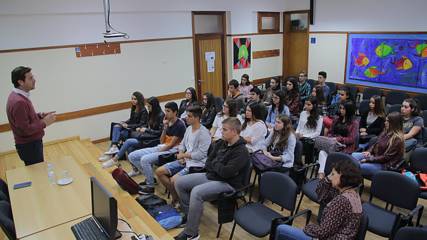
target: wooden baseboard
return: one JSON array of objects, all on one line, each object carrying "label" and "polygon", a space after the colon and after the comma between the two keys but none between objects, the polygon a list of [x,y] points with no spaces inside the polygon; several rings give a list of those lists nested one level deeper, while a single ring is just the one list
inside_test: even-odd
[{"label": "wooden baseboard", "polygon": [[103,138],[90,141],[94,144],[96,144],[108,141],[110,141],[110,138],[108,137]]},{"label": "wooden baseboard", "polygon": [[[43,143],[44,146],[47,146],[60,143],[76,140],[80,140],[80,137],[78,136],[72,136],[70,137],[49,141]],[[10,151],[0,152],[0,157],[3,156],[10,154],[12,154],[16,153],[16,150],[8,150]]]}]

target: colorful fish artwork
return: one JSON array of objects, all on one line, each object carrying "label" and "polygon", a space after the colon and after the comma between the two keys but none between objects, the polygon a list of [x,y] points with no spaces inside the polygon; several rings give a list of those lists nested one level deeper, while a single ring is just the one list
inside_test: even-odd
[{"label": "colorful fish artwork", "polygon": [[423,43],[421,44],[417,44],[416,47],[415,46],[418,55],[424,58],[425,57],[427,57],[427,43]]},{"label": "colorful fish artwork", "polygon": [[396,70],[408,70],[412,68],[413,66],[413,64],[411,60],[405,56],[401,56],[403,57],[399,59],[393,64],[395,64]]},{"label": "colorful fish artwork", "polygon": [[365,54],[363,53],[358,53],[358,57],[355,60],[355,62],[356,66],[363,67],[363,66],[367,66],[369,64],[369,60]]},{"label": "colorful fish artwork", "polygon": [[383,42],[378,46],[376,47],[375,51],[377,56],[381,57],[381,58],[389,56],[389,55],[394,53],[393,50],[393,48],[389,45]]},{"label": "colorful fish artwork", "polygon": [[373,66],[368,68],[364,71],[364,75],[369,78],[374,78],[381,74],[384,74],[384,72],[379,71],[376,66]]}]

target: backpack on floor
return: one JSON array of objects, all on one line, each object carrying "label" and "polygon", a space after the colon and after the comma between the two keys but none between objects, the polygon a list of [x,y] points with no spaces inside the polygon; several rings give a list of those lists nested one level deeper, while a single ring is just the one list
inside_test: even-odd
[{"label": "backpack on floor", "polygon": [[146,209],[149,214],[164,228],[167,230],[180,226],[183,220],[181,214],[174,208],[170,205],[160,205],[158,206],[157,206]]},{"label": "backpack on floor", "polygon": [[139,186],[127,173],[127,172],[120,167],[118,167],[112,172],[112,176],[122,189],[130,193],[131,194],[137,194],[139,190]]}]

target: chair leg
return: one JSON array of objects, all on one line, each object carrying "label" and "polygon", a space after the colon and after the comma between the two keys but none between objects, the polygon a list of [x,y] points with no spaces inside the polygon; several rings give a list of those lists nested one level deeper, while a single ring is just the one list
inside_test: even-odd
[{"label": "chair leg", "polygon": [[249,200],[250,202],[252,198],[252,194],[255,188],[255,185],[258,175],[255,171],[255,174],[251,189],[250,193],[249,194]]},{"label": "chair leg", "polygon": [[236,223],[234,220],[232,230],[230,234],[229,240],[232,240],[235,229]]},{"label": "chair leg", "polygon": [[222,226],[222,224],[220,224],[218,228],[216,238],[219,238]]},{"label": "chair leg", "polygon": [[302,202],[303,196],[304,196],[303,192],[301,192],[301,196],[299,202],[295,211],[295,213],[298,213],[300,206]]}]

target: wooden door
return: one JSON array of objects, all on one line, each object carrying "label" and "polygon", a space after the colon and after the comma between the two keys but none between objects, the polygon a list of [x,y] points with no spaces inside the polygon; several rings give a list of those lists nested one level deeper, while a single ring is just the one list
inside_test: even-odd
[{"label": "wooden door", "polygon": [[[309,25],[304,24],[304,28],[300,28],[298,24],[301,22],[308,23],[308,11],[295,11],[291,12],[284,12],[283,22],[284,20],[283,29],[284,34],[283,37],[283,77],[292,76],[297,76],[302,71],[307,73],[308,69],[308,51],[309,45],[308,41],[309,37]],[[297,20],[292,20],[293,16],[297,16],[301,19]]]},{"label": "wooden door", "polygon": [[196,38],[198,69],[198,87],[200,94],[207,92],[211,92],[215,96],[223,96],[223,68],[222,43],[223,39],[222,36],[216,36],[206,37],[200,36]]}]

